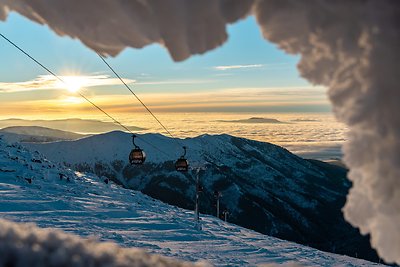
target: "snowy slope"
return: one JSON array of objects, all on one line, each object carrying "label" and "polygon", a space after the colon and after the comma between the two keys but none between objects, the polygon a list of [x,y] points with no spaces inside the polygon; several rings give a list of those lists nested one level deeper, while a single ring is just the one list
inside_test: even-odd
[{"label": "snowy slope", "polygon": [[[126,162],[132,147],[132,139],[131,135],[120,131],[108,132],[110,133],[96,135],[92,138],[88,137],[73,141],[58,142],[44,146],[37,144],[27,144],[27,146],[36,149],[40,149],[44,154],[49,156],[58,162],[79,163],[83,162],[94,163],[98,161],[109,162],[118,159],[122,159]],[[136,141],[137,145],[144,149],[148,156],[145,162],[158,163],[170,160],[174,160],[179,157],[182,152],[182,148],[177,145],[171,138],[158,134],[142,134]],[[191,148],[188,152],[191,157],[198,155],[197,150],[200,147],[195,142],[184,143]],[[74,151],[77,153],[63,153],[67,148]],[[160,153],[155,147],[159,148],[165,153]],[[201,157],[197,157],[193,160],[199,161]],[[149,145],[150,142],[153,146]]]},{"label": "snowy slope", "polygon": [[0,219],[0,267],[85,267],[89,266],[94,267],[199,267],[209,267],[209,263],[192,263],[146,252],[142,249],[136,248],[124,248],[113,242],[101,242],[93,238],[85,238],[53,228],[40,228],[31,223],[18,223],[7,220]]},{"label": "snowy slope", "polygon": [[[203,231],[195,230],[193,222],[193,212],[170,206],[136,191],[124,189],[112,183],[107,184],[95,176],[71,171],[48,161],[39,153],[30,153],[18,145],[8,145],[0,139],[0,217],[20,222],[35,222],[41,227],[53,227],[84,236],[94,235],[103,240],[111,240],[127,247],[140,247],[150,252],[191,261],[207,260],[216,265],[240,266],[267,263],[283,263],[295,261],[307,266],[377,266],[371,262],[319,251],[314,249],[260,234],[256,232],[223,222],[211,216],[202,216]],[[60,173],[64,175],[60,181]]]},{"label": "snowy slope", "polygon": [[193,200],[195,192],[194,181],[194,171],[184,175],[175,171],[173,165],[174,160],[182,153],[181,144],[189,147],[187,156],[192,166],[201,166],[206,167],[200,173],[200,179],[204,189],[200,203],[200,212],[215,215],[215,201],[213,194],[215,190],[222,192],[221,211],[226,209],[229,213],[229,221],[261,233],[307,245],[326,251],[360,257],[370,260],[378,261],[376,253],[370,246],[368,237],[361,236],[359,231],[345,221],[341,212],[350,184],[346,177],[346,170],[316,161],[308,161],[294,155],[283,148],[275,145],[226,135],[203,135],[199,137],[175,140],[158,134],[150,134],[140,135],[136,143],[146,151],[148,157],[144,166],[130,166],[127,162],[127,157],[132,147],[130,134],[116,131],[73,141],[67,141],[44,144],[25,144],[33,150],[37,150],[53,161],[65,164],[79,171],[92,172],[100,176],[106,176],[118,181],[127,187],[137,190],[167,203],[187,209],[194,209]]}]

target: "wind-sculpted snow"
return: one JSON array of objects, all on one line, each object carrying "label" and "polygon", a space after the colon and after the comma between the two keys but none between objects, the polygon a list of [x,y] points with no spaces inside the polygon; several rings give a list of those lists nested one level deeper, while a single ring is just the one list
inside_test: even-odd
[{"label": "wind-sculpted snow", "polygon": [[85,0],[85,2],[56,0],[35,2],[28,0],[0,0],[0,19],[5,19],[10,8],[39,23],[49,25],[58,35],[67,35],[79,39],[87,46],[100,53],[114,56],[121,52],[125,47],[141,48],[152,43],[158,43],[163,45],[167,48],[174,60],[181,61],[193,54],[200,54],[219,46],[227,40],[226,24],[235,21],[249,13],[253,0],[207,0],[197,1],[175,0],[149,1],[133,0],[129,1]]},{"label": "wind-sculpted snow", "polygon": [[[14,10],[37,22],[48,25],[57,33],[78,38],[89,47],[104,54],[115,55],[126,47],[141,47],[155,42],[165,45],[175,60],[182,60],[193,54],[203,53],[222,44],[227,38],[226,23],[234,22],[252,11],[256,17],[265,38],[289,53],[302,55],[298,67],[301,75],[311,82],[328,87],[335,114],[350,127],[349,141],[344,148],[346,165],[350,168],[349,177],[353,183],[344,212],[347,219],[360,228],[362,233],[371,233],[372,244],[387,261],[400,263],[400,231],[398,226],[400,222],[400,163],[400,121],[398,100],[400,96],[398,85],[400,54],[397,50],[400,46],[400,2],[395,0],[336,1],[324,0],[248,0],[193,1],[177,0],[151,1],[101,1],[95,0],[82,2],[57,0],[39,1],[17,0],[0,0],[0,19],[5,19],[9,10]],[[119,20],[109,20],[110,16]]]},{"label": "wind-sculpted snow", "polygon": [[[135,256],[141,256],[139,266],[167,263],[183,264],[157,256],[151,256],[135,249],[123,249],[114,244],[106,243],[98,243],[92,240],[112,241],[124,247],[135,247],[144,249],[149,252],[193,262],[205,260],[216,266],[254,266],[260,264],[283,266],[296,262],[304,266],[373,266],[378,265],[362,260],[323,252],[307,247],[260,234],[222,221],[212,216],[201,215],[203,231],[196,230],[193,220],[193,212],[170,206],[136,191],[124,189],[110,182],[92,175],[72,171],[49,161],[39,153],[30,153],[18,144],[6,144],[0,139],[0,218],[20,222],[34,222],[40,227],[49,227],[84,236],[93,236],[88,241],[52,230],[42,230],[30,225],[15,225],[8,222],[0,221],[0,262],[5,266],[41,266],[50,261],[58,266],[80,266],[75,263],[85,260],[85,266],[104,266],[96,264],[98,260],[105,261],[111,266],[124,266],[122,260],[131,264],[138,262]],[[61,265],[62,262],[72,262],[73,264]],[[33,265],[32,261],[40,264]]]},{"label": "wind-sculpted snow", "polygon": [[122,248],[115,243],[107,242],[99,242],[94,239],[83,239],[75,235],[65,233],[59,230],[51,229],[41,229],[31,224],[19,224],[9,221],[0,219],[0,267],[6,267],[10,266],[21,267],[31,266],[50,267],[68,266],[81,267],[89,266],[104,267],[136,267],[157,266],[161,267],[176,266],[188,267],[193,266],[209,266],[205,264],[192,264],[166,258],[161,256],[148,254],[143,250],[131,248]]},{"label": "wind-sculpted snow", "polygon": [[400,54],[398,50],[400,46],[400,2],[372,0],[366,1],[323,1],[269,0],[259,1],[255,12],[265,38],[275,43],[288,53],[301,54],[301,59],[298,66],[301,75],[313,83],[325,85],[329,88],[329,95],[337,118],[350,126],[349,140],[344,147],[344,161],[350,169],[349,176],[354,186],[350,191],[344,211],[346,219],[359,228],[363,234],[371,233],[371,243],[386,261],[400,263],[400,163],[400,128],[399,105],[400,93],[399,86]]},{"label": "wind-sculpted snow", "polygon": [[[222,192],[221,205],[221,212],[226,208],[229,212],[229,221],[265,234],[309,245],[326,251],[362,257],[371,260],[379,260],[376,254],[370,247],[368,238],[363,238],[358,231],[345,222],[341,212],[350,183],[346,178],[346,169],[315,161],[309,161],[299,158],[279,146],[226,135],[203,135],[198,137],[179,140],[182,144],[188,147],[188,156],[191,166],[201,166],[200,179],[204,189],[201,199],[200,211],[206,213],[215,215],[213,192],[217,190]],[[143,166],[130,166],[126,160],[130,150],[130,135],[122,132],[111,132],[73,141],[58,142],[46,144],[23,144],[33,150],[37,150],[53,161],[65,164],[79,171],[93,172],[100,176],[106,176],[126,187],[141,191],[150,196],[183,208],[192,209],[195,192],[194,181],[194,170],[184,175],[174,170],[173,163],[180,155],[180,147],[170,138],[157,134],[138,135],[141,147],[146,151],[148,158]],[[152,143],[167,154],[165,155],[143,141]]]}]

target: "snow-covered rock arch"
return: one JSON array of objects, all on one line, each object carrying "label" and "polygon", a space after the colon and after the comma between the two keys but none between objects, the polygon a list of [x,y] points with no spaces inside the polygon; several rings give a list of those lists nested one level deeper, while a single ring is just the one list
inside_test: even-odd
[{"label": "snow-covered rock arch", "polygon": [[152,43],[160,43],[166,47],[174,60],[181,61],[194,54],[201,54],[222,44],[227,38],[226,25],[250,14],[255,15],[265,38],[274,43],[288,53],[302,55],[298,68],[302,76],[313,83],[327,86],[336,117],[350,127],[349,140],[344,148],[345,160],[350,169],[349,178],[354,182],[344,209],[345,218],[365,234],[370,232],[372,245],[386,261],[400,263],[400,93],[398,82],[400,75],[400,19],[400,2],[395,0],[363,0],[341,1],[317,0],[203,0],[199,1],[179,0],[84,0],[0,0],[0,19],[5,20],[9,11],[15,11],[41,24],[46,24],[58,34],[80,39],[85,45],[102,54],[114,56],[127,47],[140,48]]}]

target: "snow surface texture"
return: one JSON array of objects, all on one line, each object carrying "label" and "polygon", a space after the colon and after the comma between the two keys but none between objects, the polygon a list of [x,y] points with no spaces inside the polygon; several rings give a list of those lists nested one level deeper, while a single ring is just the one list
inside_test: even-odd
[{"label": "snow surface texture", "polygon": [[[400,54],[397,50],[400,46],[400,2],[395,0],[336,1],[322,0],[299,1],[295,0],[219,0],[190,1],[180,0],[148,1],[108,1],[104,0],[70,1],[55,0],[39,1],[17,0],[0,0],[0,19],[6,19],[9,10],[14,10],[37,22],[48,25],[61,36],[66,34],[79,39],[88,46],[103,54],[115,55],[126,47],[141,47],[154,42],[165,45],[174,60],[182,60],[193,54],[202,53],[223,43],[227,37],[224,25],[243,17],[252,10],[261,26],[264,37],[289,53],[302,55],[298,67],[301,75],[313,83],[328,86],[336,117],[350,126],[349,142],[344,147],[345,161],[350,170],[349,177],[354,183],[344,210],[346,218],[364,233],[371,233],[371,243],[386,261],[400,263],[400,181],[400,124],[399,107],[400,91],[398,85]],[[118,21],[105,19],[110,17],[118,17]]]},{"label": "snow surface texture", "polygon": [[[213,192],[217,190],[224,194],[220,200],[221,210],[227,209],[229,213],[229,221],[261,233],[292,241],[326,251],[355,256],[368,260],[378,261],[378,257],[369,247],[369,238],[362,238],[358,231],[345,222],[341,211],[351,183],[346,178],[346,170],[331,169],[328,164],[313,162],[299,158],[279,146],[226,135],[203,135],[193,138],[180,139],[179,144],[171,138],[157,134],[137,134],[137,144],[146,151],[147,157],[145,164],[141,166],[131,166],[126,159],[131,149],[131,134],[118,131],[83,138],[78,140],[36,144],[24,143],[25,147],[38,151],[51,161],[63,164],[77,171],[94,173],[100,177],[105,176],[124,184],[126,188],[138,190],[161,201],[187,209],[194,209],[193,200],[195,193],[194,179],[195,173],[194,166],[203,166],[199,179],[204,188],[200,203],[200,212],[215,215]],[[180,156],[182,145],[189,147],[187,155],[192,169],[186,175],[176,172],[173,166],[173,161]]]},{"label": "snow surface texture", "polygon": [[[95,236],[102,241],[113,241],[123,246],[144,248],[147,252],[156,253],[189,261],[205,260],[217,266],[238,266],[262,264],[288,264],[292,266],[294,261],[302,266],[379,266],[371,262],[319,251],[311,248],[263,235],[256,232],[226,223],[214,217],[202,215],[202,232],[195,229],[192,212],[168,205],[135,191],[124,189],[112,183],[107,184],[97,177],[71,171],[48,161],[39,153],[30,153],[17,144],[9,145],[0,140],[0,217],[6,219],[21,222],[33,222],[42,227],[53,227],[82,236]],[[127,256],[125,252],[129,252],[129,256],[142,255],[140,251],[124,250],[112,244],[97,244],[92,241],[82,241],[74,237],[56,232],[42,231],[30,226],[12,226],[3,221],[0,225],[0,244],[4,244],[2,239],[13,240],[21,238],[27,242],[12,244],[12,248],[0,246],[0,262],[9,253],[25,253],[26,257],[21,258],[21,266],[35,266],[25,264],[24,260],[43,260],[39,251],[50,251],[55,244],[59,249],[53,252],[57,260],[81,260],[80,256],[70,258],[65,256],[77,250],[88,256],[88,260],[107,259],[114,263],[121,259],[135,261]],[[143,254],[146,259],[164,259]],[[32,258],[31,250],[39,253]],[[36,231],[27,232],[28,228]],[[59,178],[60,172],[64,177]],[[111,254],[117,257],[112,259]]]},{"label": "snow surface texture", "polygon": [[122,248],[114,243],[108,242],[99,243],[94,239],[83,239],[77,236],[71,234],[67,234],[59,230],[41,229],[31,224],[18,224],[5,220],[0,220],[0,266],[14,266],[18,267],[31,266],[51,267],[68,266],[83,267],[87,266],[106,267],[116,266],[123,267],[136,267],[157,266],[161,267],[172,266],[208,266],[205,264],[194,264],[182,262],[155,255],[151,255],[139,249],[129,248]]}]

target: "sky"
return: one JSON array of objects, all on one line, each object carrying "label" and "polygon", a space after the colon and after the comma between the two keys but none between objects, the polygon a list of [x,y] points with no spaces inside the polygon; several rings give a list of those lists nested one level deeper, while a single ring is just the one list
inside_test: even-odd
[{"label": "sky", "polygon": [[[116,57],[106,59],[131,87],[134,91],[152,110],[160,113],[167,112],[229,112],[234,113],[253,112],[257,113],[280,112],[330,112],[331,108],[326,96],[326,89],[322,87],[315,87],[299,76],[296,66],[299,60],[298,56],[285,53],[264,40],[254,18],[251,16],[228,27],[229,40],[220,47],[206,54],[194,56],[182,62],[174,62],[164,48],[159,45],[151,45],[141,49],[126,49]],[[66,36],[60,37],[47,27],[33,22],[15,13],[11,13],[5,22],[0,22],[0,32],[24,49],[67,82],[68,86],[57,81],[51,76],[4,40],[0,39],[0,118],[15,117],[39,117],[44,115],[57,118],[82,117],[99,112],[75,93],[76,89],[108,112],[119,113],[144,112],[138,102],[111,73],[98,56],[79,41]]]}]

